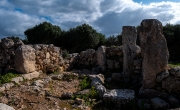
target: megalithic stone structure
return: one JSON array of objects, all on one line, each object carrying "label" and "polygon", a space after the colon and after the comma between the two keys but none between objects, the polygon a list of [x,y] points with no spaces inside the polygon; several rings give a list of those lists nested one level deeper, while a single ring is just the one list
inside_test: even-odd
[{"label": "megalithic stone structure", "polygon": [[106,47],[104,46],[100,46],[97,50],[97,59],[98,63],[97,61],[99,68],[103,71],[107,70],[106,69],[106,65],[105,67],[106,61]]},{"label": "megalithic stone structure", "polygon": [[140,49],[136,44],[137,36],[137,32],[135,27],[133,26],[123,26],[122,29],[122,36],[123,52],[123,70],[125,77],[131,77],[131,76],[133,72],[133,65],[134,67],[133,63],[135,56],[136,58],[137,52],[138,51],[140,51]]},{"label": "megalithic stone structure", "polygon": [[146,19],[142,21],[139,29],[140,43],[142,58],[143,58],[142,65],[143,84],[143,87],[146,88],[154,88],[156,84],[156,75],[162,71],[166,69],[167,63],[168,65],[169,54],[167,46],[167,43],[162,30],[163,30],[162,23],[156,19]]}]

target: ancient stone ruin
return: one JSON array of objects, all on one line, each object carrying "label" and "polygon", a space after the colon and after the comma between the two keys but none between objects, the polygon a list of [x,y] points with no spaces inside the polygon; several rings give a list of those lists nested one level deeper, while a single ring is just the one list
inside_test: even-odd
[{"label": "ancient stone ruin", "polygon": [[150,19],[148,20],[144,20],[141,22],[139,36],[140,34],[140,38],[141,54],[143,59],[142,66],[143,83],[143,87],[146,88],[154,88],[156,84],[156,75],[161,72],[165,70],[166,70],[167,64],[168,64],[169,54],[165,37],[163,36],[162,27],[163,29],[161,22],[160,22],[157,20]]},{"label": "ancient stone ruin", "polygon": [[[98,92],[100,97],[106,102],[110,101],[118,108],[134,99],[138,100],[138,103],[143,104],[146,109],[163,109],[180,107],[180,104],[176,97],[175,97],[170,94],[178,94],[180,89],[180,67],[172,68],[168,68],[168,62],[169,54],[165,37],[163,35],[161,22],[155,19],[146,19],[142,21],[138,33],[134,26],[122,26],[122,46],[113,46],[109,47],[101,46],[96,50],[92,49],[88,49],[79,53],[75,53],[69,54],[68,58],[62,58],[62,50],[58,47],[53,46],[52,44],[48,45],[43,44],[25,45],[20,41],[14,41],[10,39],[5,38],[0,41],[0,72],[6,72],[13,69],[23,74],[23,78],[29,79],[34,78],[36,73],[40,73],[62,71],[70,71],[74,69],[82,69],[86,73],[91,80],[91,85],[95,87]],[[128,89],[117,89],[117,88],[109,90],[104,86],[104,82],[109,83],[115,83],[119,85],[124,84],[128,84],[133,85],[137,84],[142,85],[137,94],[133,89],[126,88]],[[113,72],[111,77],[105,79],[102,73],[108,72],[107,71]],[[136,45],[137,36],[139,36],[140,42],[140,46]],[[6,90],[6,87],[0,87],[0,91]]]}]

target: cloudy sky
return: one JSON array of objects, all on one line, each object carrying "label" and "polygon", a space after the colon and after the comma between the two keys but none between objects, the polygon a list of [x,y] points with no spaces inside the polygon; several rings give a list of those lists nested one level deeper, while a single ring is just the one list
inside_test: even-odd
[{"label": "cloudy sky", "polygon": [[29,28],[33,27],[38,24],[44,21],[52,22],[50,23],[60,26],[62,30],[67,30],[87,22],[89,24],[99,32],[104,33],[108,38],[108,36],[121,33],[122,26],[127,25],[131,25],[138,26],[143,19],[156,19],[160,20],[164,24],[169,23],[176,24],[180,24],[180,0],[171,0],[167,1],[157,0],[0,0],[0,38],[10,36],[18,36],[25,39],[24,31]]}]

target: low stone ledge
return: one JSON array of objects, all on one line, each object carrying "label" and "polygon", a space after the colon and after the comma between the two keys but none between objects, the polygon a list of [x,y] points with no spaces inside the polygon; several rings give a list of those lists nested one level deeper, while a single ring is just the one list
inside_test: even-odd
[{"label": "low stone ledge", "polygon": [[40,74],[40,73],[36,71],[28,74],[26,74],[22,75],[23,78],[29,80],[33,79],[34,78],[38,78]]},{"label": "low stone ledge", "polygon": [[109,102],[109,101],[114,103],[118,105],[126,104],[128,102],[134,99],[135,99],[135,94],[134,90],[126,89],[114,89],[109,91],[108,91],[104,93],[103,98],[103,99],[105,102]]}]

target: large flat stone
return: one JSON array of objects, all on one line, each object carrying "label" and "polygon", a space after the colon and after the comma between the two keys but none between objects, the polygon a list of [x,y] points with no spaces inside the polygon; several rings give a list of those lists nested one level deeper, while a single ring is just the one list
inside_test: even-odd
[{"label": "large flat stone", "polygon": [[106,103],[106,100],[108,103],[108,101],[118,104],[122,105],[120,104],[125,104],[130,101],[134,99],[135,98],[135,94],[134,90],[126,89],[115,89],[108,91],[104,93],[103,98],[103,99]]}]

